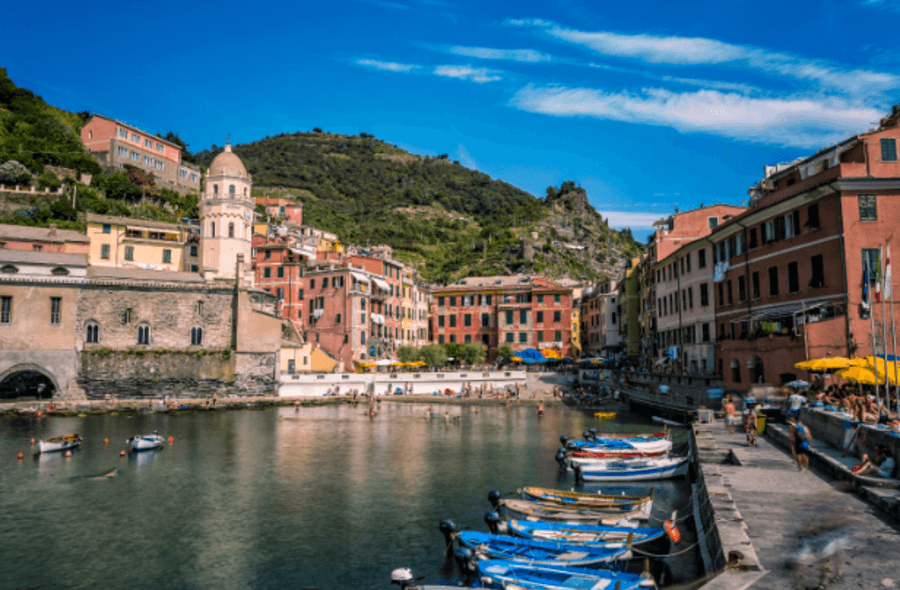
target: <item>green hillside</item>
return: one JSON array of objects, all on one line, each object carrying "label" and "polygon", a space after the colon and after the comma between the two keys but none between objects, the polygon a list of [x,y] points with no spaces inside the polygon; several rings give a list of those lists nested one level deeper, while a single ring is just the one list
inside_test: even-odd
[{"label": "green hillside", "polygon": [[[338,234],[344,242],[370,245],[387,244],[393,247],[396,257],[418,266],[427,280],[446,283],[464,276],[536,272],[551,276],[592,280],[611,273],[623,260],[641,250],[629,235],[611,230],[583,197],[577,201],[585,211],[578,211],[584,231],[582,236],[572,235],[570,242],[589,237],[595,240],[590,255],[554,245],[557,229],[548,219],[560,205],[576,194],[584,197],[584,191],[569,182],[558,189],[548,189],[548,197],[542,200],[513,186],[448,160],[445,155],[434,158],[414,155],[366,134],[351,136],[317,132],[297,132],[233,147],[253,177],[255,195],[288,196],[304,203],[304,223]],[[214,147],[197,155],[201,164],[208,165],[221,148]]]}]

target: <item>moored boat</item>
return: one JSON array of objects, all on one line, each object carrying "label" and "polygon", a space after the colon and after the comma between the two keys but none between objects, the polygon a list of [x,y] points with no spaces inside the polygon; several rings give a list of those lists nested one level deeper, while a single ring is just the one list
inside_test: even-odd
[{"label": "moored boat", "polygon": [[532,590],[614,590],[634,590],[640,588],[656,586],[651,579],[646,579],[637,574],[569,567],[532,565],[520,562],[504,560],[483,560],[478,562],[478,570],[481,584],[487,588],[506,590],[514,588]]},{"label": "moored boat", "polygon": [[472,549],[479,558],[498,559],[524,562],[537,565],[554,565],[572,567],[593,567],[619,560],[629,559],[631,555],[630,549],[624,542],[613,545],[597,546],[578,545],[570,543],[493,534],[471,531],[462,531],[456,535],[460,545]]},{"label": "moored boat", "polygon": [[633,450],[634,449],[613,449],[605,451],[583,450],[570,451],[569,455],[574,458],[620,459],[642,458],[651,457],[661,457],[667,452],[663,450],[649,452]]},{"label": "moored boat", "polygon": [[522,489],[523,498],[567,506],[573,506],[589,508],[602,508],[632,506],[643,502],[654,495],[651,489],[650,496],[637,496],[615,495],[557,490],[548,488],[532,487],[528,486]]},{"label": "moored boat", "polygon": [[630,451],[643,453],[666,452],[672,448],[672,441],[668,439],[638,440],[620,439],[613,439],[599,438],[596,442],[590,441],[569,441],[566,446],[567,450],[572,451],[605,452]]},{"label": "moored boat", "polygon": [[581,544],[589,546],[605,546],[611,544],[618,544],[627,543],[630,537],[633,547],[659,540],[666,535],[665,527],[628,527],[608,525],[586,525],[536,521],[529,521],[513,519],[505,522],[506,529],[514,535],[526,538],[562,542]]},{"label": "moored boat", "polygon": [[40,440],[36,443],[37,449],[36,453],[41,453],[61,451],[72,449],[81,445],[83,439],[79,434],[73,433]]},{"label": "moored boat", "polygon": [[134,436],[126,441],[130,446],[132,451],[136,452],[155,449],[161,447],[164,439],[155,430],[154,433],[149,435]]},{"label": "moored boat", "polygon": [[576,478],[585,481],[642,481],[667,479],[686,475],[689,466],[688,457],[664,457],[642,460],[620,461],[606,461],[574,463],[573,468],[576,473]]},{"label": "moored boat", "polygon": [[616,524],[622,520],[648,520],[653,502],[652,498],[648,498],[636,504],[604,508],[590,508],[563,506],[547,502],[513,499],[498,499],[494,504],[495,510],[505,509],[508,518],[513,518],[525,520],[536,520],[585,524]]}]

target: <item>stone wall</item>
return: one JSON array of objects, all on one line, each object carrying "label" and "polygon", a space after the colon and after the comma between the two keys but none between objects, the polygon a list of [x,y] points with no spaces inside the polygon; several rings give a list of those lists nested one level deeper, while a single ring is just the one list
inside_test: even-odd
[{"label": "stone wall", "polygon": [[191,352],[149,351],[120,351],[96,350],[79,352],[79,372],[78,383],[88,399],[102,399],[107,394],[115,394],[121,398],[162,398],[166,396],[177,398],[208,398],[215,392],[219,396],[277,395],[277,384],[275,380],[275,354],[237,354],[230,350]]}]

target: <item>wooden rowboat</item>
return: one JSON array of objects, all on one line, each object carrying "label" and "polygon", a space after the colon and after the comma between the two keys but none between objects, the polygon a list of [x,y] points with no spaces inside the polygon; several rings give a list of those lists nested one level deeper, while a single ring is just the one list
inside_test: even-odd
[{"label": "wooden rowboat", "polygon": [[523,498],[566,506],[571,506],[589,508],[618,508],[637,505],[653,497],[653,491],[647,496],[608,495],[592,493],[568,491],[536,487],[525,487],[522,491]]},{"label": "wooden rowboat", "polygon": [[630,537],[633,546],[649,543],[665,536],[666,532],[664,527],[629,527],[602,525],[583,525],[534,521],[511,520],[505,523],[508,531],[517,536],[528,538],[580,544],[591,546],[605,546],[611,544],[626,544]]},{"label": "wooden rowboat", "polygon": [[39,440],[37,444],[37,453],[63,451],[78,447],[82,442],[82,437],[78,434],[73,433],[50,438],[45,440]]},{"label": "wooden rowboat", "polygon": [[667,452],[662,450],[649,452],[626,449],[617,449],[615,450],[600,451],[588,450],[577,450],[569,453],[571,457],[576,458],[618,459],[646,458],[649,457],[661,457]]},{"label": "wooden rowboat", "polygon": [[648,520],[653,502],[652,498],[647,498],[634,504],[601,508],[590,508],[567,506],[547,502],[513,499],[500,499],[495,506],[499,510],[502,505],[509,519],[553,521],[577,524],[617,524],[621,519]]}]

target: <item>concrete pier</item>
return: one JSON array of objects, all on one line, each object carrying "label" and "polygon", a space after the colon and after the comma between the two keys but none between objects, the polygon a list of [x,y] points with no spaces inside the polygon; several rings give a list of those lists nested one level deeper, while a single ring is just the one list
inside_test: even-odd
[{"label": "concrete pier", "polygon": [[[773,438],[759,436],[757,447],[746,447],[746,436],[738,428],[729,436],[723,421],[717,420],[711,423],[694,425],[703,476],[707,485],[725,555],[731,557],[725,570],[702,587],[710,589],[804,590],[808,588],[857,589],[900,587],[900,528],[893,519],[857,494],[853,487],[814,466],[808,471],[800,472],[789,450],[778,445]],[[834,540],[847,544],[840,562],[840,577],[833,557],[823,585],[823,546]],[[814,554],[798,559],[805,545]]]}]

